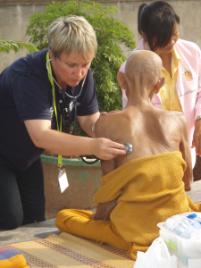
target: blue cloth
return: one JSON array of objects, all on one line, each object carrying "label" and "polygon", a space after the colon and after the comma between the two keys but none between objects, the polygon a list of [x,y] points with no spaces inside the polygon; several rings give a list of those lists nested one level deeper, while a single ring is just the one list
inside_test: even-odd
[{"label": "blue cloth", "polygon": [[12,248],[6,247],[0,247],[0,260],[3,260],[8,259],[19,254],[21,254],[20,251],[17,250]]}]

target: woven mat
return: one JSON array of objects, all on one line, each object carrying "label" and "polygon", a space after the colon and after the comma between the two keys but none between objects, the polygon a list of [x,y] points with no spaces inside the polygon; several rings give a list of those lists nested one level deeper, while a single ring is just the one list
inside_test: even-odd
[{"label": "woven mat", "polygon": [[52,235],[44,239],[38,239],[36,240],[12,244],[11,247],[18,249],[22,252],[31,268],[37,268],[41,267],[52,268],[62,268],[66,267],[79,268],[87,268],[91,267],[96,268],[133,268],[134,262],[127,257],[124,252],[120,251],[107,246],[100,245],[65,233],[61,233],[60,235]]}]

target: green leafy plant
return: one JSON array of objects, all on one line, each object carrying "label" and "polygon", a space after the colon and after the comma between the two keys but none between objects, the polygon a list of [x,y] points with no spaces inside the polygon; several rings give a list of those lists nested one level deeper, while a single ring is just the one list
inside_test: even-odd
[{"label": "green leafy plant", "polygon": [[30,52],[32,52],[37,51],[37,50],[36,46],[31,43],[18,41],[8,40],[0,40],[0,52],[9,52],[13,50],[13,51],[17,52],[22,49],[26,49]]},{"label": "green leafy plant", "polygon": [[96,31],[98,43],[98,51],[96,57],[92,63],[92,67],[96,83],[98,99],[101,111],[108,111],[121,108],[120,91],[116,79],[117,72],[121,64],[126,59],[121,48],[122,43],[129,48],[133,48],[135,44],[133,34],[124,23],[114,18],[117,8],[99,4],[94,1],[90,1],[84,0],[80,1],[72,0],[65,2],[54,2],[46,6],[45,10],[40,13],[35,13],[31,18],[27,29],[27,33],[30,37],[30,40],[40,49],[47,47],[47,29],[50,23],[58,17],[70,15],[77,15],[84,16],[92,25]]}]

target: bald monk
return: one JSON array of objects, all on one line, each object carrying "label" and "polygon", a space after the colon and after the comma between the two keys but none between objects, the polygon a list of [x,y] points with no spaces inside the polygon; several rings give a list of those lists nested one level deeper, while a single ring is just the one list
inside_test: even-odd
[{"label": "bald monk", "polygon": [[105,114],[100,117],[95,127],[96,137],[107,137],[118,142],[131,144],[133,148],[132,152],[123,157],[118,157],[112,161],[101,161],[103,174],[101,185],[95,195],[95,200],[98,204],[96,214],[89,211],[64,209],[57,214],[56,223],[60,230],[76,235],[114,246],[128,251],[131,258],[135,259],[138,250],[145,251],[151,243],[159,234],[156,224],[175,214],[192,211],[200,211],[199,205],[193,204],[191,200],[186,196],[185,189],[190,189],[192,173],[190,150],[188,144],[187,133],[184,116],[178,112],[170,112],[162,110],[153,106],[150,100],[154,94],[158,92],[164,81],[161,75],[162,62],[159,56],[152,51],[133,51],[128,59],[125,67],[124,86],[128,99],[128,103],[124,110]]}]

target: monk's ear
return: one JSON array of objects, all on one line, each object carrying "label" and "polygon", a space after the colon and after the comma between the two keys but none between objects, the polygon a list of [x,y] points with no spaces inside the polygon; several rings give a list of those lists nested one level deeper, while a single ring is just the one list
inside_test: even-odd
[{"label": "monk's ear", "polygon": [[154,87],[154,93],[157,94],[162,86],[164,85],[165,81],[164,77],[161,77],[157,82]]},{"label": "monk's ear", "polygon": [[117,76],[117,80],[120,87],[122,89],[126,90],[128,87],[127,82],[125,77],[125,73],[119,72]]},{"label": "monk's ear", "polygon": [[125,74],[123,77],[123,81],[124,89],[127,90],[128,88],[128,83],[126,79]]}]

